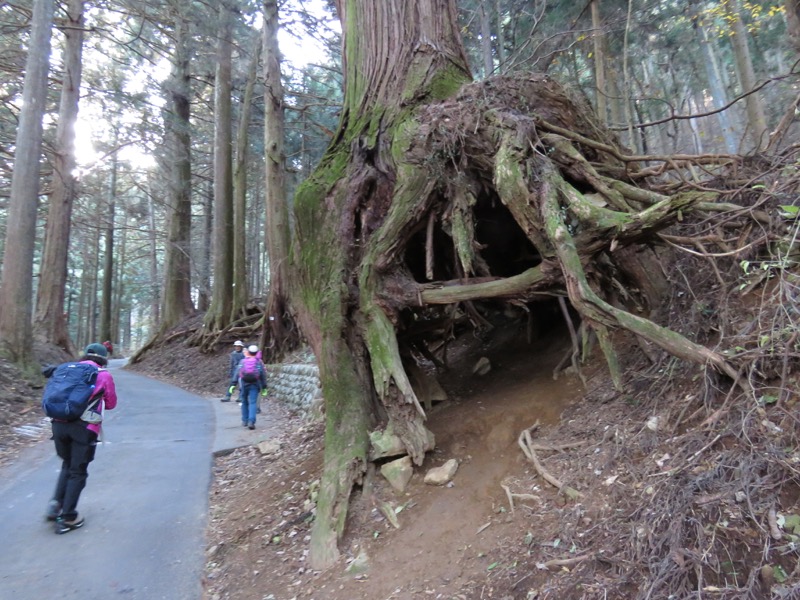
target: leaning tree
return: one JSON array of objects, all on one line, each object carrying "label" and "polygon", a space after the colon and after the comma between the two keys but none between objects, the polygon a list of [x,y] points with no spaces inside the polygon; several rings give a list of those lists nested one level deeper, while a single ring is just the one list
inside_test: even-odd
[{"label": "leaning tree", "polygon": [[[543,75],[500,77],[473,84],[459,35],[454,0],[337,0],[344,35],[345,96],[339,129],[319,167],[297,192],[295,206],[296,235],[292,252],[293,294],[298,320],[318,359],[326,413],[324,471],[311,544],[311,564],[319,569],[335,562],[351,495],[368,468],[370,430],[389,427],[418,466],[430,444],[423,404],[411,383],[411,351],[425,353],[433,336],[457,326],[480,326],[488,307],[509,302],[534,312],[538,300],[565,297],[598,339],[615,385],[621,386],[620,368],[609,331],[622,328],[678,357],[709,365],[735,379],[737,371],[723,356],[612,301],[610,291],[654,307],[664,287],[651,263],[653,254],[629,249],[694,209],[713,210],[717,193],[676,186],[667,195],[648,188],[648,177],[661,171],[656,157],[628,157],[619,148],[614,136],[597,124],[589,107],[572,97],[563,86]],[[662,163],[679,168],[682,156]]]}]

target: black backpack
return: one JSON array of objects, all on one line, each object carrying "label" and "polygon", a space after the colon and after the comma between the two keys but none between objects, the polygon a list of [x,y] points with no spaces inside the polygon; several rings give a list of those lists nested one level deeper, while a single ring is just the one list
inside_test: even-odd
[{"label": "black backpack", "polygon": [[97,366],[92,364],[79,362],[70,362],[59,365],[53,372],[46,385],[42,400],[42,407],[46,415],[51,418],[63,421],[73,421],[79,419],[89,406],[96,387],[96,382],[99,370]]}]

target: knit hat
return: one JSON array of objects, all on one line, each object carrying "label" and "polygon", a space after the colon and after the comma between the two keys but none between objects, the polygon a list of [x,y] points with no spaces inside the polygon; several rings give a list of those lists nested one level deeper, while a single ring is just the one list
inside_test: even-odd
[{"label": "knit hat", "polygon": [[249,353],[254,355],[258,353],[259,350],[257,345],[250,345],[247,349]]},{"label": "knit hat", "polygon": [[84,354],[89,357],[98,356],[96,357],[107,358],[108,352],[106,347],[99,343],[93,343],[88,345],[85,349]]}]

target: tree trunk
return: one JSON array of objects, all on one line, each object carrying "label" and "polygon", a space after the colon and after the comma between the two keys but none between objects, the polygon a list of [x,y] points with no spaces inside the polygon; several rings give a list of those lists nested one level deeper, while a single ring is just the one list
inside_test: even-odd
[{"label": "tree trunk", "polygon": [[224,329],[232,321],[233,251],[234,230],[233,225],[231,122],[232,14],[227,2],[220,2],[219,7],[219,35],[217,49],[217,62],[214,91],[214,241],[214,263],[211,304],[205,316],[206,330],[212,332]]},{"label": "tree trunk", "polygon": [[506,68],[505,64],[507,59],[505,44],[505,35],[503,23],[503,14],[501,0],[495,0],[494,7],[497,28],[496,29],[496,42],[498,62],[498,72],[501,73],[505,72]]},{"label": "tree trunk", "polygon": [[606,124],[608,119],[607,106],[607,87],[605,69],[605,34],[603,28],[600,12],[600,0],[591,0],[591,8],[593,35],[594,54],[593,59],[595,69],[596,107],[596,112],[602,124]]},{"label": "tree trunk", "polygon": [[[108,194],[108,210],[105,227],[104,261],[101,304],[100,339],[105,340],[111,340],[115,339],[112,329],[112,317],[114,286],[114,244],[116,203],[118,167],[118,159],[116,149],[111,158],[111,169]],[[114,135],[114,148],[118,147],[119,130],[115,128]]]},{"label": "tree trunk", "polygon": [[247,181],[249,130],[252,111],[253,93],[257,77],[257,69],[261,52],[262,43],[260,37],[255,46],[249,67],[245,93],[241,103],[237,142],[236,163],[233,181],[234,198],[233,202],[234,216],[233,278],[232,321],[245,313],[249,300],[249,295],[246,242],[249,238],[247,228]]},{"label": "tree trunk", "polygon": [[[726,104],[727,100],[716,57],[708,37],[706,29],[701,23],[694,4],[691,4],[695,13],[693,24],[702,51],[703,63],[706,73],[713,105],[716,109],[720,109]],[[730,153],[736,153],[739,146],[731,120],[731,117],[727,111],[722,111],[717,114],[726,150]]]},{"label": "tree trunk", "polygon": [[800,52],[800,0],[783,0],[784,12],[787,25],[787,33],[789,40],[796,52]]},{"label": "tree trunk", "polygon": [[160,279],[159,275],[158,254],[156,226],[152,187],[148,181],[147,203],[148,209],[148,221],[150,230],[148,240],[150,251],[149,271],[150,275],[150,332],[156,331],[160,322],[161,291],[159,283]]},{"label": "tree trunk", "polygon": [[[314,569],[331,565],[338,557],[337,541],[342,534],[353,484],[359,482],[366,468],[369,427],[376,421],[378,397],[391,406],[397,398],[385,392],[390,389],[403,396],[394,413],[408,418],[396,424],[420,463],[421,420],[408,393],[410,386],[397,357],[395,336],[380,306],[368,295],[375,289],[362,291],[364,319],[352,320],[352,310],[359,304],[346,283],[368,278],[367,286],[377,283],[371,276],[377,261],[367,245],[390,198],[394,167],[392,143],[405,126],[413,128],[413,119],[400,104],[442,100],[452,95],[469,77],[466,58],[458,34],[455,6],[452,0],[428,0],[420,2],[389,0],[382,2],[360,1],[337,2],[344,38],[345,95],[339,134],[315,172],[296,194],[296,236],[293,252],[295,294],[298,322],[317,356],[326,408],[325,461],[318,507],[312,534],[310,560]],[[355,161],[357,176],[349,181],[345,178],[348,160]],[[389,36],[387,23],[393,23]]]},{"label": "tree trunk", "polygon": [[494,71],[492,46],[491,23],[489,8],[485,2],[481,2],[478,7],[481,27],[481,51],[483,62],[484,79],[490,77]]},{"label": "tree trunk", "polygon": [[26,367],[34,362],[31,354],[33,271],[34,248],[36,237],[36,221],[38,204],[43,117],[47,96],[47,80],[49,64],[51,33],[54,11],[54,0],[34,0],[24,82],[22,106],[17,131],[7,222],[5,251],[0,289],[0,353]]},{"label": "tree trunk", "polygon": [[165,331],[174,326],[194,311],[191,295],[190,243],[191,221],[191,188],[190,79],[188,47],[189,39],[189,22],[179,2],[175,18],[175,46],[171,76],[168,90],[171,97],[172,113],[168,115],[168,136],[171,142],[171,169],[170,203],[167,244],[165,254],[164,279],[160,330]]},{"label": "tree trunk", "polygon": [[749,93],[745,100],[748,117],[748,130],[752,146],[755,151],[761,150],[768,144],[768,128],[762,100],[760,93],[754,90],[757,83],[748,43],[748,33],[741,16],[742,8],[739,0],[731,0],[726,6],[727,16],[732,28],[731,42],[736,60],[737,69],[743,93]]},{"label": "tree trunk", "polygon": [[281,76],[280,54],[277,35],[279,27],[278,5],[276,0],[267,0],[264,4],[264,27],[263,32],[265,93],[264,106],[265,113],[266,191],[265,195],[266,219],[265,226],[267,254],[269,261],[269,287],[265,313],[267,319],[263,331],[262,346],[271,361],[296,346],[299,341],[297,331],[290,313],[289,300],[288,262],[290,237],[289,230],[288,205],[285,182],[285,157],[284,146],[285,132],[284,93]]},{"label": "tree trunk", "polygon": [[66,18],[64,56],[64,70],[53,159],[54,170],[53,187],[49,204],[34,323],[35,333],[44,341],[59,347],[72,355],[77,354],[69,335],[65,310],[65,296],[72,210],[76,195],[75,160],[75,124],[77,120],[82,72],[83,28],[84,0],[70,0],[66,8]]}]

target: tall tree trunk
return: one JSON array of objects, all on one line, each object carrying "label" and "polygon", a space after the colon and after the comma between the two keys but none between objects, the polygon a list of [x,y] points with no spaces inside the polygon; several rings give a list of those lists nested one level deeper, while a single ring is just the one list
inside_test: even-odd
[{"label": "tall tree trunk", "polygon": [[23,99],[17,131],[7,222],[6,240],[0,291],[0,352],[21,365],[33,364],[31,352],[33,273],[33,264],[38,202],[43,118],[47,97],[47,85],[54,6],[53,0],[34,0],[23,92]]},{"label": "tall tree trunk", "polygon": [[231,121],[232,14],[226,1],[219,3],[219,33],[217,51],[217,61],[214,92],[214,203],[214,265],[211,304],[205,318],[206,329],[211,332],[223,329],[231,322],[232,314],[233,256],[233,241],[234,237],[233,224]]},{"label": "tall tree trunk", "polygon": [[748,131],[753,149],[758,151],[764,148],[768,142],[768,128],[762,98],[759,92],[753,92],[757,83],[748,43],[749,36],[741,15],[742,9],[740,0],[730,0],[725,6],[728,18],[732,28],[731,42],[736,60],[737,69],[743,93],[749,93],[745,99],[748,117]]},{"label": "tall tree trunk", "polygon": [[84,25],[83,12],[84,0],[69,0],[66,9],[66,25],[64,29],[64,70],[53,160],[54,169],[53,186],[49,204],[34,323],[34,329],[37,335],[46,342],[58,346],[74,356],[76,352],[69,335],[65,310],[65,295],[72,210],[77,191],[77,183],[73,172],[75,168],[75,125],[78,115],[82,69],[83,29]]},{"label": "tall tree trunk", "polygon": [[498,62],[498,72],[503,73],[507,69],[505,64],[507,59],[505,44],[505,33],[503,23],[503,17],[504,13],[502,9],[502,5],[501,0],[495,0],[494,7],[496,22],[496,43]]},{"label": "tall tree trunk", "polygon": [[249,129],[252,111],[253,96],[263,38],[259,37],[251,57],[244,97],[241,103],[237,142],[236,163],[233,180],[234,200],[234,213],[233,284],[232,317],[233,321],[245,312],[249,300],[249,294],[246,243],[249,238],[247,228],[247,173],[248,163]]},{"label": "tall tree trunk", "polygon": [[203,225],[201,233],[203,242],[201,254],[200,275],[198,299],[198,309],[204,313],[209,309],[211,300],[211,271],[212,249],[214,214],[213,216],[213,181],[209,181],[202,189],[203,209]]},{"label": "tall tree trunk", "polygon": [[491,25],[491,20],[489,11],[489,7],[486,2],[481,2],[478,9],[480,13],[481,35],[481,50],[483,62],[484,79],[490,77],[494,71],[493,61]]},{"label": "tall tree trunk", "polygon": [[[102,340],[115,341],[112,329],[112,321],[114,269],[114,246],[115,220],[118,168],[118,157],[115,149],[111,158],[111,171],[109,180],[108,199],[108,209],[105,226],[104,259],[101,304],[101,314],[99,335]],[[119,130],[115,127],[114,134],[114,149],[118,147]]]},{"label": "tall tree trunk", "polygon": [[787,33],[789,40],[796,52],[800,52],[800,0],[783,0],[784,12],[787,25]]},{"label": "tall tree trunk", "polygon": [[595,77],[596,99],[596,111],[601,123],[606,124],[608,119],[607,104],[607,88],[605,66],[605,35],[602,23],[600,8],[600,0],[591,0],[591,9],[593,36]]},{"label": "tall tree trunk", "polygon": [[289,309],[289,278],[288,262],[290,237],[289,232],[288,201],[286,193],[284,141],[285,137],[284,90],[282,85],[280,55],[277,35],[279,28],[278,4],[276,0],[265,0],[264,5],[264,22],[263,35],[265,96],[264,100],[265,120],[264,140],[266,153],[265,172],[265,228],[267,253],[269,264],[269,287],[265,313],[267,318],[262,337],[262,345],[268,358],[274,360],[299,342]]},{"label": "tall tree trunk", "polygon": [[188,45],[189,39],[189,21],[184,11],[185,7],[178,2],[175,19],[175,46],[169,90],[172,112],[168,116],[168,135],[170,142],[171,161],[170,168],[170,200],[168,234],[165,256],[161,330],[164,331],[174,326],[194,311],[191,296],[190,236],[191,230],[191,162],[190,111],[190,78]]},{"label": "tall tree trunk", "polygon": [[156,231],[155,212],[153,200],[152,186],[148,183],[147,201],[148,211],[148,220],[150,229],[148,240],[150,251],[150,261],[149,265],[150,279],[150,334],[156,331],[160,320],[161,292],[158,263],[157,230]]},{"label": "tall tree trunk", "polygon": [[[700,44],[703,58],[703,63],[706,73],[713,104],[715,108],[720,109],[726,104],[727,98],[715,54],[708,37],[707,30],[702,24],[695,4],[696,0],[693,0],[691,4],[694,15],[693,24],[697,39]],[[730,153],[737,153],[739,144],[728,111],[720,111],[717,115],[726,149]]]},{"label": "tall tree trunk", "polygon": [[[378,397],[386,404],[393,423],[417,464],[422,460],[424,428],[405,372],[393,370],[399,363],[396,337],[381,306],[376,302],[373,276],[376,258],[364,256],[373,245],[368,243],[377,224],[373,210],[389,201],[395,170],[392,146],[415,121],[405,102],[435,102],[452,96],[470,76],[458,31],[454,0],[383,0],[339,0],[336,5],[343,25],[345,88],[340,131],[317,169],[298,191],[295,199],[296,235],[293,251],[293,301],[300,326],[317,356],[326,411],[324,467],[316,516],[311,536],[310,561],[313,568],[329,567],[338,557],[337,542],[343,531],[353,484],[360,481],[366,468],[369,430],[378,415]],[[351,320],[355,288],[359,288],[361,319]],[[346,179],[350,159],[359,175],[350,181]],[[423,190],[411,189],[415,201],[424,196]],[[375,204],[371,207],[364,197],[366,191]],[[392,22],[391,36],[384,24]]]}]

